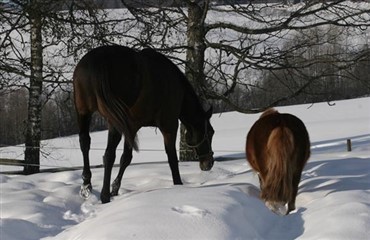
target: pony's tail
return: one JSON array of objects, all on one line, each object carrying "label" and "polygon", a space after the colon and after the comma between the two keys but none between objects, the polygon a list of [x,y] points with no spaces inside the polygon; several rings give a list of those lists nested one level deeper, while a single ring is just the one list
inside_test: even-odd
[{"label": "pony's tail", "polygon": [[108,118],[113,126],[120,132],[124,135],[125,139],[136,152],[138,149],[138,145],[136,139],[136,131],[134,130],[134,126],[130,112],[129,108],[124,102],[111,88],[109,82],[105,81],[103,76],[100,87],[97,88],[101,90],[97,92],[100,99],[104,109],[104,113]]},{"label": "pony's tail", "polygon": [[261,197],[265,199],[271,201],[281,201],[288,202],[291,198],[292,191],[293,185],[292,183],[293,179],[293,171],[295,162],[293,157],[295,147],[293,134],[289,128],[282,126],[280,126],[273,129],[268,139],[267,144],[267,170],[271,173],[267,174],[266,183],[265,181],[266,186],[264,186],[270,190],[264,191],[270,195]]}]

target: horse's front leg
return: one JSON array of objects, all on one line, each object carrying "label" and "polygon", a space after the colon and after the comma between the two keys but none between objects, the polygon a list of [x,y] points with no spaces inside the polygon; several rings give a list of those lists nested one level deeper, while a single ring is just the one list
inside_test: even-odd
[{"label": "horse's front leg", "polygon": [[168,159],[169,165],[171,170],[173,182],[176,185],[182,185],[182,183],[179,171],[178,163],[178,159],[176,149],[176,140],[177,130],[175,131],[168,132],[162,131],[162,133],[164,140],[165,149]]},{"label": "horse's front leg", "polygon": [[111,174],[115,159],[116,155],[116,149],[122,137],[121,133],[116,130],[113,126],[109,126],[108,139],[107,147],[105,153],[103,157],[104,167],[104,178],[103,185],[100,197],[103,204],[104,203],[110,202],[110,186]]},{"label": "horse's front leg", "polygon": [[130,165],[132,158],[132,148],[125,139],[124,147],[124,151],[121,157],[120,162],[120,167],[119,172],[116,178],[113,182],[112,185],[112,189],[111,196],[117,196],[120,188],[123,175],[126,168]]}]

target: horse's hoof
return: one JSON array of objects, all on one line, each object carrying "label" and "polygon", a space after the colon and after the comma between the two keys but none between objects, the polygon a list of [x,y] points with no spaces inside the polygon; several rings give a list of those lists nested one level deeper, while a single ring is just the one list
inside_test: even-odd
[{"label": "horse's hoof", "polygon": [[118,195],[119,188],[116,188],[112,187],[112,190],[110,195],[113,197],[115,196],[119,196]]},{"label": "horse's hoof", "polygon": [[92,187],[91,184],[86,184],[88,185],[82,185],[80,191],[80,196],[84,199],[88,199],[90,196],[92,191]]},{"label": "horse's hoof", "polygon": [[112,185],[111,197],[112,196],[118,196],[118,194],[120,187],[121,183],[116,180],[115,180]]},{"label": "horse's hoof", "polygon": [[106,196],[105,195],[101,195],[101,200],[102,204],[109,203],[110,201],[110,195]]},{"label": "horse's hoof", "polygon": [[182,181],[181,180],[179,181],[174,182],[174,185],[183,185]]}]

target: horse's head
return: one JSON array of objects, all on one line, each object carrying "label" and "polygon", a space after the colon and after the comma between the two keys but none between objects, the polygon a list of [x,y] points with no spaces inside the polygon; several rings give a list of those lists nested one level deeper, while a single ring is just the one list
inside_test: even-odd
[{"label": "horse's head", "polygon": [[214,132],[213,128],[210,123],[210,118],[212,115],[212,108],[206,112],[204,121],[198,124],[198,126],[191,127],[190,129],[187,129],[185,136],[186,140],[186,144],[187,144],[189,148],[193,149],[200,163],[200,169],[204,171],[208,171],[212,168],[214,163],[212,147],[211,145]]},{"label": "horse's head", "polygon": [[267,208],[268,208],[275,213],[282,216],[283,215],[287,215],[291,209],[290,210],[291,206],[288,206],[288,202],[291,197],[291,188],[290,188],[286,186],[281,182],[277,185],[275,184],[271,184],[270,180],[271,181],[276,181],[276,179],[271,179],[271,176],[261,176],[261,174],[258,174],[260,182],[261,192],[261,197],[264,201]]}]

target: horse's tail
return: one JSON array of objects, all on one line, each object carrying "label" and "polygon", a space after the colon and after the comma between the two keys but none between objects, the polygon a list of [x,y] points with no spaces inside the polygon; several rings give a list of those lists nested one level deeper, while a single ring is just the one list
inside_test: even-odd
[{"label": "horse's tail", "polygon": [[136,130],[134,130],[134,124],[128,107],[123,100],[117,95],[116,91],[114,91],[109,83],[108,79],[103,76],[99,79],[101,79],[100,86],[98,86],[98,95],[100,99],[104,109],[104,115],[106,115],[110,122],[119,132],[123,133],[125,139],[130,145],[134,150],[138,151],[138,145],[136,139]]},{"label": "horse's tail", "polygon": [[265,196],[268,200],[273,201],[281,201],[288,202],[291,198],[293,191],[293,171],[295,162],[294,157],[295,143],[293,134],[291,130],[285,126],[279,126],[274,128],[270,134],[267,143],[267,168],[270,173],[271,174],[267,174],[266,182],[266,188],[269,188],[269,190],[264,192],[269,193],[269,196]]}]

